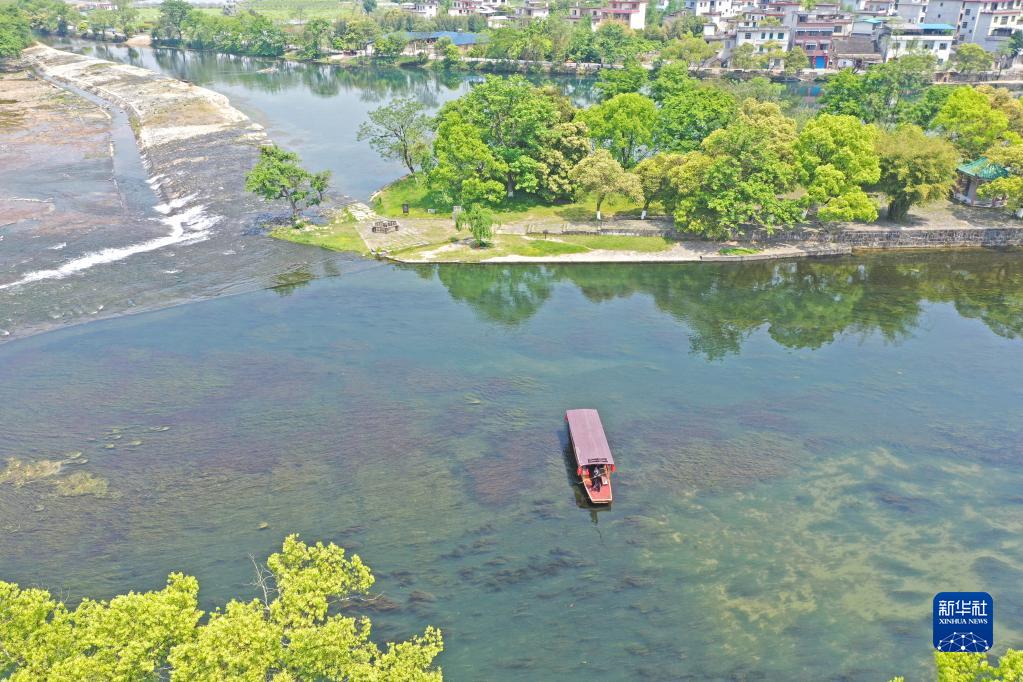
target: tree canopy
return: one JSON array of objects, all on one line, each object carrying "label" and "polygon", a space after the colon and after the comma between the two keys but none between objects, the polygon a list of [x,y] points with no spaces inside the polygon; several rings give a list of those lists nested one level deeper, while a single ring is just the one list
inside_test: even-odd
[{"label": "tree canopy", "polygon": [[596,198],[596,219],[601,220],[601,207],[604,200],[612,194],[619,194],[638,202],[643,199],[643,191],[638,177],[624,170],[606,149],[597,149],[593,154],[582,159],[571,171],[571,177],[581,194],[593,194]]},{"label": "tree canopy", "polygon": [[624,167],[630,167],[638,161],[644,150],[652,145],[654,128],[658,115],[657,108],[651,99],[643,95],[635,93],[619,94],[605,102],[593,106],[581,112],[579,116],[588,126],[591,138],[599,145],[609,150],[613,157]]},{"label": "tree canopy", "polygon": [[369,121],[363,123],[358,130],[357,139],[361,141],[366,140],[383,158],[401,161],[411,173],[415,173],[417,164],[421,166],[429,148],[430,119],[425,113],[425,106],[411,98],[399,98],[384,106],[369,112]]},{"label": "tree canopy", "polygon": [[958,155],[950,143],[939,138],[928,136],[919,127],[909,124],[905,124],[890,132],[884,130],[878,135],[876,148],[879,156],[880,176],[877,187],[887,195],[889,203],[887,213],[890,220],[904,220],[911,206],[937,200],[947,195],[954,181]]},{"label": "tree canopy", "polygon": [[321,203],[330,178],[330,171],[313,174],[302,168],[297,154],[283,150],[275,145],[261,147],[258,162],[246,177],[246,189],[267,200],[285,200],[290,208],[292,221],[296,222],[302,210]]},{"label": "tree canopy", "polygon": [[6,58],[18,56],[22,50],[29,46],[33,40],[28,17],[13,5],[0,5],[0,58]]},{"label": "tree canopy", "polygon": [[808,201],[816,208],[817,216],[824,221],[857,221],[871,222],[877,218],[876,206],[862,188],[877,183],[880,176],[879,159],[876,150],[876,131],[852,116],[822,114],[807,122],[796,141],[795,152],[802,182],[806,188]]},{"label": "tree canopy", "polygon": [[748,227],[762,227],[769,231],[793,224],[803,213],[796,200],[783,196],[795,188],[798,178],[795,162],[794,145],[796,138],[795,123],[783,115],[776,104],[746,100],[737,119],[724,128],[714,131],[704,140],[700,150],[687,154],[672,175],[672,184],[676,194],[675,222],[686,229],[714,238],[727,237],[734,231],[742,231]]},{"label": "tree canopy", "polygon": [[309,545],[293,535],[285,539],[281,551],[270,556],[264,566],[256,567],[260,597],[247,601],[231,600],[225,607],[206,614],[198,608],[199,583],[194,577],[172,572],[162,590],[122,595],[105,602],[85,599],[73,610],[44,590],[0,582],[0,674],[15,682],[45,679],[92,680],[158,680],[222,680],[282,681],[304,679],[441,680],[441,671],[432,664],[442,648],[441,632],[428,627],[424,634],[382,649],[370,640],[371,626],[369,619],[343,615],[353,599],[368,595],[375,578],[357,555],[349,556],[334,543]]}]

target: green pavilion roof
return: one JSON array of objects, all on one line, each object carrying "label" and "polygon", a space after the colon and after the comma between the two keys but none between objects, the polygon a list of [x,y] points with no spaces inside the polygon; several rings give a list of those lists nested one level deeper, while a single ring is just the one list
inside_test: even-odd
[{"label": "green pavilion roof", "polygon": [[1009,174],[1006,168],[996,163],[990,161],[985,157],[979,157],[978,159],[958,166],[957,170],[964,174],[986,180],[994,180],[1000,178],[1005,177]]}]

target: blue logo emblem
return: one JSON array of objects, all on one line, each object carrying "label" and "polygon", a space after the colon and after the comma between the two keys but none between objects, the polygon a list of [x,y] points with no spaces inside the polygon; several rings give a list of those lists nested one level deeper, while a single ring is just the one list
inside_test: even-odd
[{"label": "blue logo emblem", "polygon": [[988,651],[993,645],[994,604],[991,595],[985,592],[942,592],[935,596],[933,602],[933,628],[932,639],[935,649],[942,652],[959,652],[982,653]]}]

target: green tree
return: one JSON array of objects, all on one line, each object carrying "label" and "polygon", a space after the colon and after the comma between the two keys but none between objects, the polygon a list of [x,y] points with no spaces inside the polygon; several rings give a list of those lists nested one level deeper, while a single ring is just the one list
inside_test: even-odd
[{"label": "green tree", "polygon": [[979,45],[972,43],[963,43],[956,47],[951,61],[955,69],[961,73],[966,74],[974,74],[990,70],[993,62],[993,58],[991,54],[987,52]]},{"label": "green tree", "polygon": [[121,31],[123,35],[130,37],[137,30],[138,26],[139,12],[133,5],[132,0],[115,0],[114,21],[114,26]]},{"label": "green tree", "polygon": [[914,52],[888,62],[871,66],[864,75],[856,74],[850,69],[844,70],[830,79],[825,87],[821,100],[822,112],[854,115],[868,122],[894,123],[903,119],[905,109],[925,93],[932,83],[937,60],[933,54]]},{"label": "green tree", "polygon": [[650,98],[634,93],[618,95],[607,101],[582,111],[579,116],[589,127],[591,138],[601,146],[607,148],[622,166],[629,167],[637,161],[644,149],[653,143],[653,131],[658,115],[656,106]]},{"label": "green tree", "polygon": [[320,204],[329,178],[329,172],[313,174],[301,168],[298,155],[272,145],[261,148],[258,162],[246,177],[246,190],[254,193],[267,200],[285,200],[289,204],[292,222],[297,225],[300,212],[305,208]]},{"label": "green tree", "polygon": [[357,134],[358,141],[369,141],[371,147],[385,159],[401,161],[411,173],[416,173],[416,166],[428,151],[430,122],[423,105],[412,98],[402,98],[369,112],[369,120],[361,124]]},{"label": "green tree", "polygon": [[1010,131],[1019,134],[1023,134],[1023,105],[1020,101],[1012,92],[1005,88],[1000,88],[985,84],[974,86],[976,91],[985,95],[993,108],[1005,114],[1007,118]]},{"label": "green tree", "polygon": [[738,113],[738,104],[731,94],[715,87],[700,87],[671,97],[664,101],[659,111],[653,135],[655,145],[659,150],[685,152],[695,150],[710,133],[730,123]]},{"label": "green tree", "polygon": [[488,209],[478,204],[474,204],[466,210],[460,211],[456,217],[455,223],[456,229],[460,231],[464,228],[468,229],[474,240],[475,246],[480,247],[486,246],[493,235],[494,216]]},{"label": "green tree", "polygon": [[643,202],[641,219],[645,219],[652,202],[659,201],[664,205],[666,210],[670,212],[674,211],[673,197],[670,181],[670,171],[681,163],[683,157],[678,154],[663,153],[644,159],[637,164],[633,172],[639,179],[643,195]]},{"label": "green tree", "polygon": [[335,24],[332,44],[335,49],[347,51],[362,51],[379,38],[381,34],[381,26],[370,18],[364,17],[357,17],[348,19],[341,19]]},{"label": "green tree", "polygon": [[440,200],[453,205],[470,205],[474,203],[486,203],[495,204],[501,201],[504,191],[503,183],[497,178],[503,178],[507,171],[507,166],[484,141],[477,127],[464,121],[460,114],[453,113],[444,117],[438,128],[434,146],[436,163],[427,176],[431,190]]},{"label": "green tree", "polygon": [[437,118],[442,119],[456,113],[466,122],[476,127],[481,139],[501,162],[505,172],[504,181],[507,196],[513,196],[516,189],[533,194],[539,190],[544,170],[539,162],[539,158],[549,138],[551,128],[560,122],[559,103],[545,91],[534,86],[520,75],[507,78],[489,77],[482,83],[476,85],[463,97],[444,106]]},{"label": "green tree", "polygon": [[45,591],[0,581],[0,675],[15,682],[34,680],[196,680],[397,679],[441,680],[441,672],[432,665],[442,648],[441,632],[429,627],[422,636],[381,649],[370,640],[370,621],[346,616],[340,612],[355,598],[367,594],[375,578],[357,555],[347,557],[343,549],[333,544],[306,545],[293,535],[285,539],[281,552],[271,555],[256,575],[261,597],[247,602],[233,600],[205,617],[198,607],[198,580],[173,572],[162,590],[118,596],[108,601],[85,599],[72,610]]},{"label": "green tree", "polygon": [[165,0],[160,4],[157,26],[159,36],[167,40],[181,41],[184,22],[192,11],[192,6],[184,0]]},{"label": "green tree", "polygon": [[633,31],[622,23],[616,22],[603,22],[593,34],[593,46],[602,64],[613,64],[622,62],[628,57],[634,56],[639,48],[639,44]]},{"label": "green tree", "polygon": [[647,71],[636,59],[628,59],[622,69],[601,69],[596,86],[602,100],[607,100],[619,94],[632,93],[638,92],[647,83]]},{"label": "green tree", "polygon": [[673,41],[667,43],[661,51],[661,58],[665,60],[678,60],[684,63],[689,67],[697,67],[702,65],[717,54],[717,50],[701,37],[686,34]]},{"label": "green tree", "polygon": [[656,102],[660,103],[673,96],[694,90],[700,82],[690,76],[688,66],[677,62],[663,65],[656,73],[650,87],[651,96]]},{"label": "green tree", "polygon": [[596,217],[598,221],[602,219],[601,208],[603,201],[610,195],[618,194],[638,202],[643,200],[643,193],[639,178],[635,175],[624,170],[606,149],[599,149],[582,160],[571,170],[571,177],[580,194],[593,194],[596,199]]},{"label": "green tree", "polygon": [[570,174],[575,165],[590,153],[591,145],[586,124],[580,121],[571,121],[556,125],[551,130],[539,153],[538,160],[542,169],[540,185],[537,194],[546,201],[552,202],[570,199],[575,191]]},{"label": "green tree", "polygon": [[926,130],[931,128],[934,118],[945,104],[950,96],[955,90],[956,86],[940,86],[936,85],[927,89],[922,96],[916,99],[910,104],[904,107],[899,116],[899,122],[917,125]]},{"label": "green tree", "polygon": [[374,56],[386,61],[392,61],[398,58],[404,52],[408,41],[400,35],[396,34],[390,34],[377,39],[373,45],[374,49],[373,52]]},{"label": "green tree", "polygon": [[371,14],[376,10],[377,6],[377,0],[362,0],[362,6],[366,14]]},{"label": "green tree", "polygon": [[1005,113],[993,108],[989,99],[985,94],[966,86],[957,88],[950,94],[945,103],[934,118],[932,124],[934,128],[940,131],[968,158],[975,158],[983,153],[1006,134],[1008,127],[1008,119]]},{"label": "green tree", "polygon": [[934,652],[938,682],[995,682],[999,681],[1014,682],[1023,679],[1023,651],[1008,649],[995,666],[990,665],[986,654]]},{"label": "green tree", "polygon": [[887,211],[888,219],[896,221],[904,220],[911,206],[931,202],[947,196],[954,181],[958,155],[954,147],[943,139],[928,136],[919,127],[905,123],[891,132],[881,131],[877,138],[877,149],[881,174],[877,187],[887,195],[889,203]]},{"label": "green tree", "polygon": [[767,58],[762,54],[757,53],[752,43],[744,43],[734,49],[730,57],[730,65],[734,68],[746,70],[757,69],[764,69],[767,65]]},{"label": "green tree", "polygon": [[793,224],[803,214],[798,201],[782,196],[795,189],[798,175],[794,154],[795,123],[783,115],[776,104],[746,100],[737,119],[726,127],[713,132],[704,141],[700,150],[687,154],[682,163],[672,171],[671,183],[674,194],[676,229],[684,229],[715,238],[725,237],[748,226],[758,226],[770,231]]},{"label": "green tree", "polygon": [[796,140],[795,149],[802,184],[806,187],[807,199],[822,221],[856,221],[871,222],[877,218],[877,208],[862,187],[876,184],[880,177],[879,159],[876,150],[876,130],[854,117],[843,115],[822,114],[806,123]]},{"label": "green tree", "polygon": [[784,72],[788,75],[797,75],[803,70],[809,67],[809,60],[804,50],[801,46],[797,45],[787,52],[784,58]]},{"label": "green tree", "polygon": [[28,19],[24,14],[13,5],[0,5],[0,59],[19,56],[21,51],[30,45],[33,40]]},{"label": "green tree", "polygon": [[322,18],[317,18],[306,23],[301,36],[298,51],[300,59],[318,59],[324,56],[326,47],[330,45],[334,33],[334,29],[330,22]]}]

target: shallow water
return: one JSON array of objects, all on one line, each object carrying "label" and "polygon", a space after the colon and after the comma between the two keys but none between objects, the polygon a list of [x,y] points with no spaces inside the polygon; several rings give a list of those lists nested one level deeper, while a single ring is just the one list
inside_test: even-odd
[{"label": "shallow water", "polygon": [[[0,483],[0,576],[81,596],[157,587],[172,569],[197,574],[206,606],[252,594],[249,555],[266,556],[292,531],[352,547],[375,569],[383,598],[372,613],[378,638],[405,637],[430,623],[444,628],[447,648],[440,660],[449,679],[886,679],[898,673],[920,679],[930,668],[930,599],[941,590],[989,590],[998,604],[997,649],[1023,642],[1022,470],[1023,256],[1019,251],[859,256],[838,260],[742,264],[411,267],[376,265],[325,279],[64,330],[0,346],[0,456],[35,461],[83,453],[58,475],[21,486]],[[594,513],[578,506],[565,456],[564,408],[598,407],[619,463],[613,508]],[[79,470],[107,482],[106,495],[60,496],[58,483]]]}]

